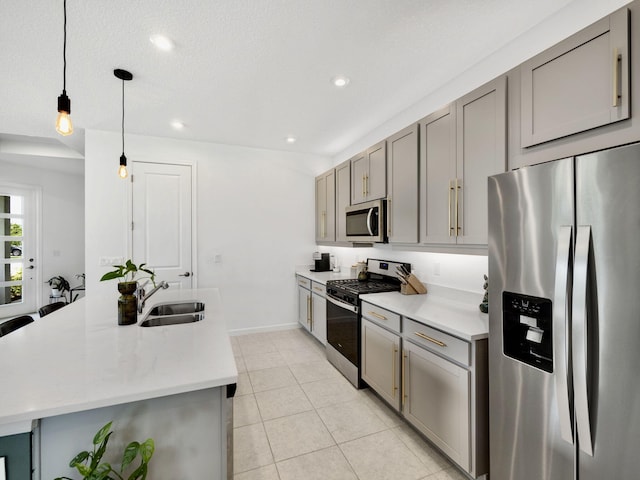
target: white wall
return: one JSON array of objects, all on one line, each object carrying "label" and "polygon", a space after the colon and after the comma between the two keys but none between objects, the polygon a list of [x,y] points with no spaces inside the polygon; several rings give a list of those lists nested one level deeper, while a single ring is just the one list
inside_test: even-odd
[{"label": "white wall", "polygon": [[[42,243],[42,258],[37,260],[37,267],[41,269],[41,278],[43,282],[52,277],[60,275],[65,277],[73,287],[80,283],[74,275],[84,273],[84,182],[83,175],[60,172],[52,169],[60,159],[41,157],[38,161],[38,166],[20,164],[0,160],[1,181],[41,187],[42,191],[41,237]],[[49,303],[50,290],[48,285],[42,285],[41,297],[37,303],[38,307]]]},{"label": "white wall", "polygon": [[[293,291],[295,265],[310,263],[314,249],[315,176],[331,167],[331,160],[325,157],[172,139],[126,135],[126,154],[129,161],[151,161],[169,163],[189,163],[196,166],[197,212],[197,287],[220,287],[229,329],[233,330],[295,323],[297,312]],[[114,313],[117,295],[115,282],[98,282],[108,268],[97,265],[100,256],[115,256],[130,257],[127,224],[127,199],[129,184],[116,176],[121,147],[119,134],[99,131],[86,131],[85,155],[87,295],[104,292],[114,295]],[[221,263],[213,263],[216,255],[221,255]]]}]

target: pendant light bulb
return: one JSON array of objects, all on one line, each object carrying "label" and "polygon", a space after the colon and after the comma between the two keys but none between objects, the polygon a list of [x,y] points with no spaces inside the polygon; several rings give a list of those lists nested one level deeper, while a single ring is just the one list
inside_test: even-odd
[{"label": "pendant light bulb", "polygon": [[70,116],[70,100],[66,93],[66,53],[67,23],[66,0],[63,1],[64,14],[64,32],[63,55],[63,89],[62,93],[58,98],[58,114],[55,125],[56,126],[56,130],[60,135],[67,136],[73,134],[73,125]]},{"label": "pendant light bulb", "polygon": [[118,174],[120,178],[124,179],[127,178],[128,174],[127,167],[126,169],[127,161],[126,157],[123,152],[120,158],[120,165],[118,170]]},{"label": "pendant light bulb", "polygon": [[56,131],[61,135],[65,136],[69,135],[73,133],[73,126],[72,121],[70,117],[70,100],[64,91],[58,98],[58,115],[56,121]]}]

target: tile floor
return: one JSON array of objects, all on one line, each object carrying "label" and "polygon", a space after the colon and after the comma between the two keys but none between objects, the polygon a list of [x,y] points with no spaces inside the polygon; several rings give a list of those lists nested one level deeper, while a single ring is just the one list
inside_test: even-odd
[{"label": "tile floor", "polygon": [[327,360],[322,345],[301,329],[231,337],[239,373],[238,388],[234,402],[234,480],[444,480],[467,480],[464,476],[410,428],[389,408],[368,389],[355,390]]}]

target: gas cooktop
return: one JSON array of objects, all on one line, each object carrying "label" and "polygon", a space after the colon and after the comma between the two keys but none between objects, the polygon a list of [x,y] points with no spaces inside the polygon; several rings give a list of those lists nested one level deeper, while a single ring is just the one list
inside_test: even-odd
[{"label": "gas cooktop", "polygon": [[340,280],[332,280],[327,282],[327,284],[350,292],[356,294],[376,293],[399,290],[399,284],[395,282],[380,280],[372,280],[360,281],[356,279],[344,279]]}]

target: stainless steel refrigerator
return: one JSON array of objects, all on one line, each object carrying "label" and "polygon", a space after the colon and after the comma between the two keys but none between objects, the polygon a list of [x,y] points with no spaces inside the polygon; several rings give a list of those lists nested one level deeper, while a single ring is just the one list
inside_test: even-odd
[{"label": "stainless steel refrigerator", "polygon": [[489,181],[489,306],[490,430],[490,479],[495,480],[624,480],[640,478],[640,144],[634,144],[596,153],[554,161],[491,177]]}]

